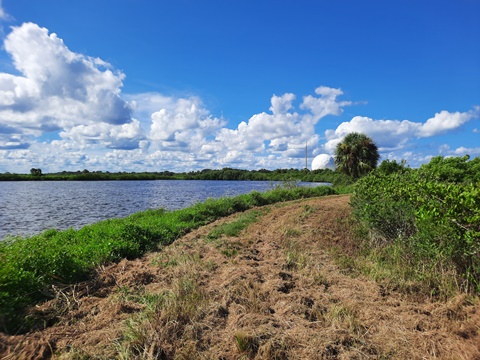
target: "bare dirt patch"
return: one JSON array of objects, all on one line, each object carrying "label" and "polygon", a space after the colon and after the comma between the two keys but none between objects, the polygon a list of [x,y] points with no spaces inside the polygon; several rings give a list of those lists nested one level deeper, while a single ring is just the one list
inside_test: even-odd
[{"label": "bare dirt patch", "polygon": [[348,196],[331,196],[275,205],[237,237],[209,238],[208,233],[225,222],[234,222],[239,214],[220,220],[187,235],[170,246],[137,260],[121,262],[100,268],[95,280],[69,288],[56,288],[57,298],[31,310],[33,315],[43,320],[46,328],[15,336],[0,335],[0,359],[301,359],[480,359],[480,306],[477,300],[461,294],[446,303],[426,300],[419,301],[383,287],[362,275],[338,267],[328,250],[337,245],[354,252],[350,234]]}]

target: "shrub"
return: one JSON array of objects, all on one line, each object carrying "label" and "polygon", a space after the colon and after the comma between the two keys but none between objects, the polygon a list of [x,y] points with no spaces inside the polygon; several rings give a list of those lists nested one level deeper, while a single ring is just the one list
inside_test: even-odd
[{"label": "shrub", "polygon": [[[356,183],[351,202],[354,208],[354,214],[361,223],[368,228],[377,245],[394,246],[400,242],[409,261],[415,261],[420,268],[429,268],[433,271],[443,271],[449,268],[462,276],[464,289],[480,292],[480,183],[476,179],[473,169],[478,168],[478,161],[468,161],[468,157],[444,159],[438,157],[416,170],[395,172],[388,175],[379,171],[361,179]],[[423,264],[430,263],[430,267]]]}]

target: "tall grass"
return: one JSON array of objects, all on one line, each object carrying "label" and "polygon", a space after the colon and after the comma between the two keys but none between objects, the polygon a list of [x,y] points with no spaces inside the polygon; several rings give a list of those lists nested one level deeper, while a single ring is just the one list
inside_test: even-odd
[{"label": "tall grass", "polygon": [[0,330],[7,332],[22,332],[32,326],[24,312],[29,306],[56,296],[52,286],[71,284],[89,279],[99,265],[118,261],[124,258],[131,259],[139,257],[148,252],[171,243],[176,239],[192,230],[222,217],[258,206],[296,199],[335,194],[331,187],[322,186],[313,188],[307,187],[298,187],[291,189],[276,189],[264,193],[254,192],[229,198],[211,199],[188,208],[172,212],[161,210],[147,210],[122,219],[113,219],[86,226],[79,230],[70,229],[65,231],[48,230],[38,235],[23,238],[17,237],[0,242]]}]

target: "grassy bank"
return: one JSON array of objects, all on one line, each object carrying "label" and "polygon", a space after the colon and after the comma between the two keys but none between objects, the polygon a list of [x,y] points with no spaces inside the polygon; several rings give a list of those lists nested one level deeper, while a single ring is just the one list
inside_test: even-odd
[{"label": "grassy bank", "polygon": [[162,210],[150,210],[135,214],[123,219],[111,219],[87,226],[79,230],[72,229],[64,231],[49,230],[39,235],[23,238],[13,238],[0,243],[0,322],[1,330],[8,332],[24,331],[33,325],[26,316],[25,311],[29,306],[55,296],[55,286],[61,286],[89,279],[98,266],[126,258],[130,259],[138,257],[149,251],[171,243],[176,239],[194,229],[227,215],[259,206],[290,200],[333,194],[335,190],[330,187],[321,187],[311,188],[297,187],[292,189],[277,189],[264,193],[255,192],[234,197],[207,201],[182,210],[170,212]]}]

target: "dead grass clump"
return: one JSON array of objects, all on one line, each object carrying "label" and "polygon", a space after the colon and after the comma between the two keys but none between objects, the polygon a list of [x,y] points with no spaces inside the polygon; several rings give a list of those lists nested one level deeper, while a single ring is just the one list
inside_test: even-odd
[{"label": "dead grass clump", "polygon": [[234,333],[235,345],[237,352],[242,356],[239,358],[246,358],[260,360],[284,360],[292,358],[300,358],[297,356],[292,356],[295,352],[294,348],[299,342],[290,336],[290,335],[282,333],[280,329],[274,328],[278,325],[264,323],[255,328],[249,327],[243,328]]},{"label": "dead grass clump", "polygon": [[333,304],[324,311],[320,311],[326,323],[335,328],[340,329],[346,329],[353,333],[358,334],[364,329],[355,311],[350,306],[343,304]]},{"label": "dead grass clump", "polygon": [[293,347],[293,343],[291,339],[281,336],[283,337],[276,337],[269,339],[263,344],[259,347],[257,355],[257,359],[262,360],[287,360],[291,358],[290,352]]},{"label": "dead grass clump", "polygon": [[172,289],[164,292],[161,296],[149,296],[150,305],[139,313],[134,315],[124,323],[125,329],[122,337],[117,344],[118,355],[126,356],[123,358],[156,359],[175,354],[175,349],[183,348],[183,344],[197,342],[201,337],[202,328],[198,323],[205,312],[207,301],[205,294],[194,279],[187,277],[183,277],[174,282]]},{"label": "dead grass clump", "polygon": [[238,281],[234,281],[226,291],[227,304],[235,303],[241,306],[242,312],[247,313],[254,313],[259,314],[264,313],[268,313],[270,310],[268,306],[268,293],[266,293],[261,289],[260,284],[252,279],[239,279]]},{"label": "dead grass clump", "polygon": [[203,261],[199,254],[191,254],[180,252],[174,252],[165,254],[161,254],[151,262],[163,267],[170,267],[172,274],[170,287],[158,293],[150,293],[146,292],[140,296],[135,296],[135,301],[143,305],[143,309],[125,321],[123,334],[116,344],[116,351],[121,359],[155,359],[170,358],[175,355],[178,349],[182,349],[183,357],[191,358],[192,351],[188,350],[194,348],[196,343],[201,339],[202,327],[199,322],[205,316],[208,305],[208,298],[200,283],[203,272],[208,271],[209,265]]}]

